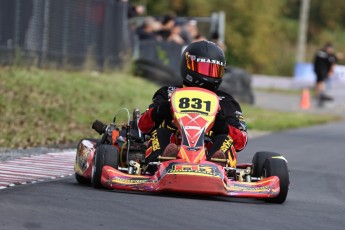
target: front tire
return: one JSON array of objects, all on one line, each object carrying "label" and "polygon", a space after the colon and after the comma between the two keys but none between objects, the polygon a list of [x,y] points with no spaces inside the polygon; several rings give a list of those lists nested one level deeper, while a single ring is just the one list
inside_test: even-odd
[{"label": "front tire", "polygon": [[[92,143],[95,149],[100,140],[99,139],[89,138],[85,138],[80,140],[77,146],[77,152],[75,161],[75,165],[79,164],[78,163],[78,152],[79,152],[81,147],[81,143],[85,140],[92,142]],[[90,178],[86,178],[76,172],[76,167],[75,170],[75,178],[78,183],[82,185],[89,185],[91,184],[91,180]]]},{"label": "front tire", "polygon": [[268,158],[264,163],[263,169],[261,175],[261,176],[266,178],[272,176],[276,176],[279,178],[280,182],[280,192],[278,196],[273,198],[269,198],[264,201],[271,203],[276,203],[281,204],[285,202],[288,193],[290,181],[289,180],[289,172],[286,160],[283,158]]},{"label": "front tire", "polygon": [[102,170],[104,166],[110,166],[116,169],[118,168],[119,162],[119,154],[117,148],[111,145],[110,145],[102,144],[104,145],[99,145],[96,150],[95,155],[93,159],[93,163],[91,177],[91,183],[94,188],[101,188],[103,187],[101,183]]},{"label": "front tire", "polygon": [[273,156],[281,156],[281,154],[273,152],[268,152],[262,151],[260,152],[256,152],[252,160],[253,168],[252,176],[255,177],[260,177],[261,175],[262,170],[265,162],[267,158],[271,158]]}]

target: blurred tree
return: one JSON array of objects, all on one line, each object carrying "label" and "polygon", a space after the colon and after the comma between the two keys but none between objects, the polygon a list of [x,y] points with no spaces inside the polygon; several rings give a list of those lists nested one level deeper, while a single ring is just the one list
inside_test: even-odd
[{"label": "blurred tree", "polygon": [[189,13],[186,10],[186,1],[182,0],[163,0],[165,1],[159,0],[147,0],[146,2],[147,12],[149,15],[160,16],[164,15],[171,12],[175,12],[178,15],[185,16]]},{"label": "blurred tree", "polygon": [[318,28],[315,30],[319,31],[323,28],[327,28],[332,30],[341,28],[344,29],[345,24],[343,23],[345,19],[345,1],[338,1],[334,0],[324,1],[320,1],[312,0],[311,2],[311,6],[310,21],[311,27]]},{"label": "blurred tree", "polygon": [[266,0],[259,1],[241,0],[233,0],[232,3],[228,5],[230,14],[227,14],[227,37],[226,39],[229,49],[230,60],[233,59],[235,64],[239,66],[244,67],[250,71],[257,72],[271,72],[267,68],[273,64],[278,50],[277,42],[282,38],[282,32],[278,30],[279,26],[279,22],[277,18],[281,9],[282,1]]}]

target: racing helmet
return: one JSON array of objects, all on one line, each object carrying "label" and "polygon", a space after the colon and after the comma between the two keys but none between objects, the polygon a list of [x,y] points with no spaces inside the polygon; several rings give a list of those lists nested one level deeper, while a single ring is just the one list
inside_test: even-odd
[{"label": "racing helmet", "polygon": [[225,57],[224,53],[221,48],[214,43],[209,41],[203,41],[195,42],[186,47],[182,55],[181,59],[180,70],[184,85],[204,88],[212,91],[217,90],[221,83],[224,71],[226,64]]}]

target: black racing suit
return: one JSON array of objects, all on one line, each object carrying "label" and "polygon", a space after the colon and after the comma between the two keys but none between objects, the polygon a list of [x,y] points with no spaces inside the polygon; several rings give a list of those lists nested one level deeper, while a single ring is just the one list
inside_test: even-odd
[{"label": "black racing suit", "polygon": [[325,50],[321,49],[323,50],[318,50],[315,55],[314,62],[314,71],[317,77],[316,81],[318,82],[322,82],[326,80],[328,77],[331,70],[331,69],[336,62],[336,58],[335,56],[328,53]]}]

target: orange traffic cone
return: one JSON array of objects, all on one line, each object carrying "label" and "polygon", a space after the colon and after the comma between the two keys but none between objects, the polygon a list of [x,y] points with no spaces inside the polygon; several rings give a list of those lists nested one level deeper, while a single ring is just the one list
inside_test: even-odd
[{"label": "orange traffic cone", "polygon": [[303,109],[307,110],[308,109],[310,108],[310,93],[308,88],[304,88],[302,92],[300,104],[300,108]]}]

